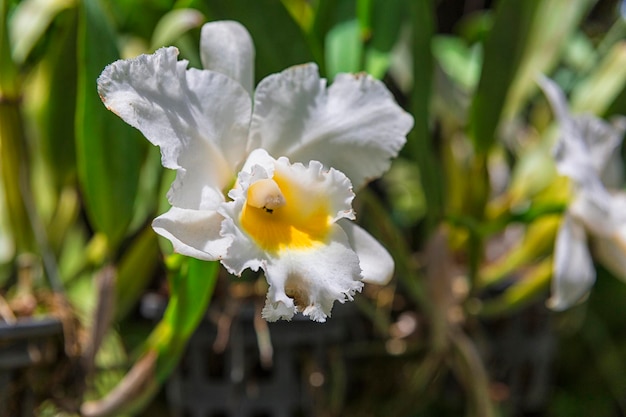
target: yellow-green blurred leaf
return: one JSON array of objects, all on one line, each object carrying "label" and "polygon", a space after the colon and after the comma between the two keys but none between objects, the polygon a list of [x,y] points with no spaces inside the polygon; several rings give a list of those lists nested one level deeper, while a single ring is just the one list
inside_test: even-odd
[{"label": "yellow-green blurred leaf", "polygon": [[571,110],[576,113],[589,112],[593,114],[601,116],[605,114],[609,107],[619,95],[626,85],[626,41],[622,41],[614,45],[606,56],[594,69],[586,79],[576,86],[572,92],[571,101]]},{"label": "yellow-green blurred leaf", "polygon": [[13,42],[13,57],[17,63],[23,63],[26,59],[35,45],[44,34],[58,13],[67,8],[74,6],[76,0],[24,0],[17,5],[10,23],[10,32]]},{"label": "yellow-green blurred leaf", "polygon": [[536,80],[538,73],[549,73],[557,62],[567,41],[595,0],[545,0],[540,3],[528,35],[529,39],[518,68],[516,77],[509,91],[503,116],[506,119],[513,117],[523,106],[529,95],[538,89]]},{"label": "yellow-green blurred leaf", "polygon": [[161,254],[158,246],[157,235],[151,227],[146,227],[135,239],[130,246],[125,252],[118,265],[118,271],[116,285],[116,315],[118,319],[126,315],[129,310],[138,300],[153,277],[156,270],[159,265]]}]

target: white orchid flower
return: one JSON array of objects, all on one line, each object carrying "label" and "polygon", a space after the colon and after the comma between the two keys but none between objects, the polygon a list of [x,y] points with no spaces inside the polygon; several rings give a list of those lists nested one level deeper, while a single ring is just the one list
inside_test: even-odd
[{"label": "white orchid flower", "polygon": [[612,124],[591,115],[573,115],[569,112],[566,97],[557,84],[543,76],[539,82],[550,103],[559,125],[560,133],[554,151],[554,155],[558,172],[570,179],[574,188],[574,197],[565,213],[557,235],[555,246],[552,294],[547,305],[556,310],[564,310],[585,298],[595,281],[596,274],[588,241],[588,233],[593,240],[596,257],[619,277],[626,278],[626,195],[620,192],[612,193],[608,191],[602,179],[610,160],[621,144],[626,128],[626,119],[619,118]]},{"label": "white orchid flower", "polygon": [[168,195],[171,209],[153,221],[154,231],[170,240],[178,253],[205,260],[220,260],[229,272],[238,276],[247,268],[263,271],[270,286],[262,316],[270,321],[289,319],[298,311],[316,321],[325,322],[335,301],[351,300],[366,282],[384,284],[391,278],[394,266],[391,256],[372,236],[352,222],[356,218],[351,205],[354,191],[384,172],[402,147],[413,124],[413,118],[400,108],[382,83],[366,75],[339,74],[328,89],[315,64],[296,66],[266,77],[253,89],[254,46],[247,30],[237,22],[222,21],[205,24],[201,34],[201,58],[204,70],[187,68],[189,62],[177,59],[178,51],[175,47],[161,48],[153,54],[115,62],[105,68],[98,80],[99,93],[107,108],[141,131],[150,142],[160,147],[163,165],[178,172]]}]

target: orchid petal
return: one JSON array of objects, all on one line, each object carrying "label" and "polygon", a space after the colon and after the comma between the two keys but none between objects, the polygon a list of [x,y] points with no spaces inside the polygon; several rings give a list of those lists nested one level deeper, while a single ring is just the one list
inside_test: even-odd
[{"label": "orchid petal", "polygon": [[594,253],[599,261],[617,277],[626,282],[626,193],[621,192],[612,195],[611,204],[611,227],[610,231],[601,235],[594,236],[593,243]]},{"label": "orchid petal", "polygon": [[385,285],[391,280],[394,270],[394,263],[393,259],[387,250],[374,238],[362,228],[352,222],[343,219],[339,223],[347,235],[352,248],[357,254],[362,272],[362,281],[366,283],[371,283],[381,285]]},{"label": "orchid petal", "polygon": [[623,118],[619,118],[612,124],[592,115],[584,114],[583,115],[573,116],[573,126],[575,133],[580,136],[580,140],[584,142],[588,153],[587,156],[597,173],[601,175],[604,171],[610,159],[622,142],[626,128]]},{"label": "orchid petal", "polygon": [[267,280],[270,285],[265,306],[261,314],[267,321],[275,321],[279,319],[290,319],[288,312],[301,312],[315,321],[324,322],[331,314],[332,305],[336,301],[343,302],[352,300],[355,293],[361,290],[363,285],[360,274],[359,260],[356,254],[350,247],[347,237],[339,225],[334,225],[333,236],[328,244],[308,250],[295,250],[284,253],[279,257],[270,259],[263,266]]},{"label": "orchid petal", "polygon": [[254,63],[255,49],[251,36],[243,25],[234,21],[216,21],[204,25],[201,32],[200,49],[201,60],[204,68],[218,72],[228,76],[238,82],[252,96],[254,85]]},{"label": "orchid petal", "polygon": [[273,155],[284,155],[295,161],[318,160],[327,167],[333,167],[345,173],[357,189],[370,180],[378,177],[389,168],[391,158],[395,156],[406,141],[405,136],[413,125],[413,118],[398,106],[390,93],[381,82],[366,75],[339,74],[330,88],[326,89],[326,80],[319,77],[317,66],[312,63],[290,68],[278,74],[271,75],[262,80],[258,86],[255,95],[254,112],[250,129],[251,146],[264,148]]},{"label": "orchid petal", "polygon": [[598,261],[614,274],[613,275],[626,283],[626,225],[622,225],[614,234],[608,237],[599,237],[595,239],[593,243],[594,253],[597,257]]},{"label": "orchid petal", "polygon": [[542,76],[538,81],[549,101],[559,123],[560,135],[555,148],[555,158],[559,172],[575,180],[581,188],[596,188],[602,185],[600,178],[604,172],[611,157],[622,141],[626,127],[626,118],[617,118],[612,124],[591,115],[572,115],[569,111],[565,95],[554,81]]},{"label": "orchid petal", "polygon": [[203,260],[214,261],[224,257],[231,242],[231,238],[220,236],[220,230],[223,217],[215,211],[207,210],[191,210],[172,207],[169,211],[153,220],[152,226],[157,233],[171,241],[174,247],[174,251],[181,254]]},{"label": "orchid petal", "polygon": [[211,203],[232,180],[236,173],[235,169],[245,154],[247,130],[251,109],[250,97],[239,84],[220,73],[193,69],[186,70],[187,61],[177,61],[177,48],[163,48],[151,55],[142,55],[134,59],[117,61],[106,67],[98,80],[98,89],[103,101],[108,108],[144,134],[149,141],[161,148],[162,162],[165,167],[178,170],[176,179],[168,196],[172,205],[192,209],[206,209]]},{"label": "orchid petal", "polygon": [[563,219],[556,238],[554,260],[554,274],[552,282],[552,295],[548,302],[549,307],[558,311],[565,310],[583,299],[593,285],[596,277],[595,270],[587,244],[584,226],[567,213]]},{"label": "orchid petal", "polygon": [[606,236],[612,234],[614,230],[613,211],[612,207],[613,199],[611,195],[603,188],[599,188],[594,190],[581,190],[571,203],[568,210],[570,215],[574,217],[586,227],[591,234],[599,236]]}]

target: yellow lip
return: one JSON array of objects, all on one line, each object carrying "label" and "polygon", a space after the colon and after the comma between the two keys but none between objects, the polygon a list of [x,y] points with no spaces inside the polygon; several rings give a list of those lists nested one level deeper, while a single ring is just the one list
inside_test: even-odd
[{"label": "yellow lip", "polygon": [[277,168],[273,178],[268,180],[260,180],[250,185],[247,192],[247,201],[242,210],[240,221],[243,228],[263,250],[270,252],[277,252],[287,249],[308,249],[323,244],[329,234],[332,218],[329,212],[329,206],[328,199],[316,193],[308,193],[304,185],[291,178],[289,168],[285,167]]}]

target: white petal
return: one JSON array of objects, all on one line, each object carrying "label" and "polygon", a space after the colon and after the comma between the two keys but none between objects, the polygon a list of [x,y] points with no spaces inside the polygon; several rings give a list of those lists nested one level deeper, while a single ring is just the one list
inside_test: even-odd
[{"label": "white petal", "polygon": [[555,158],[559,172],[575,180],[580,187],[587,188],[594,188],[601,184],[601,177],[605,170],[609,161],[622,141],[626,127],[626,119],[618,118],[611,124],[597,117],[590,115],[572,115],[569,111],[565,95],[556,83],[545,77],[540,77],[539,83],[550,102],[551,106],[559,124],[560,134],[555,149]]},{"label": "white petal", "polygon": [[220,73],[193,69],[186,70],[187,61],[177,61],[177,48],[163,48],[151,55],[143,55],[134,59],[117,61],[106,67],[98,80],[98,91],[105,105],[128,123],[141,131],[150,142],[161,147],[162,162],[165,167],[178,170],[176,180],[169,195],[170,201],[175,206],[193,209],[205,209],[210,203],[203,198],[215,199],[221,190],[234,179],[236,167],[244,157],[247,138],[247,130],[251,112],[251,104],[248,94],[238,83]]},{"label": "white petal", "polygon": [[612,195],[611,204],[611,224],[610,231],[602,235],[598,235],[594,236],[593,243],[594,253],[599,261],[613,273],[617,277],[626,282],[626,193],[621,192]]},{"label": "white petal", "polygon": [[574,128],[585,144],[588,151],[587,155],[598,174],[603,173],[611,157],[616,151],[623,139],[625,127],[623,123],[618,120],[615,124],[611,124],[595,116],[586,114],[573,117]]},{"label": "white petal", "polygon": [[362,272],[362,281],[366,283],[371,283],[381,285],[385,285],[391,280],[394,270],[394,263],[393,259],[387,250],[373,237],[363,229],[354,223],[347,220],[340,220],[339,225],[343,228],[347,235],[352,248],[357,254]]},{"label": "white petal", "polygon": [[557,237],[555,245],[554,266],[552,285],[552,295],[548,302],[549,307],[558,311],[565,310],[583,299],[595,282],[596,274],[587,244],[584,226],[575,220],[567,213],[563,219]]},{"label": "white petal", "polygon": [[611,237],[600,237],[594,239],[594,252],[599,262],[601,263],[617,277],[626,283],[626,225],[622,225]]},{"label": "white petal", "polygon": [[614,224],[612,214],[612,196],[602,187],[598,187],[594,189],[581,189],[575,199],[570,203],[569,210],[570,214],[585,225],[591,234],[598,236],[607,236],[614,232]]},{"label": "white petal", "polygon": [[281,319],[291,319],[286,312],[301,312],[315,321],[324,322],[331,314],[332,305],[335,301],[344,302],[353,299],[354,294],[361,290],[362,286],[358,256],[350,247],[347,237],[339,225],[333,225],[333,235],[329,244],[308,250],[291,250],[276,258],[271,258],[262,266],[265,271],[267,280],[270,285],[265,306],[262,313],[263,317],[269,321],[275,321]]},{"label": "white petal", "polygon": [[200,50],[201,60],[204,68],[222,73],[237,81],[252,96],[254,84],[254,63],[255,51],[252,39],[245,27],[236,21],[218,21],[208,23],[203,26],[201,33]]},{"label": "white petal", "polygon": [[183,209],[172,207],[169,211],[158,217],[153,221],[152,225],[155,231],[172,242],[175,252],[203,260],[208,260],[212,261],[220,259],[225,256],[232,239],[228,237],[221,237],[220,232],[223,217],[215,211],[208,210],[206,211]]},{"label": "white petal", "polygon": [[293,190],[297,200],[304,201],[308,200],[313,201],[320,199],[329,199],[329,211],[334,214],[333,221],[336,221],[342,218],[355,219],[354,212],[352,208],[352,202],[355,196],[352,190],[352,185],[348,177],[341,172],[333,168],[327,169],[318,161],[310,161],[308,166],[298,163],[291,164],[287,158],[281,157],[277,162],[275,168],[275,172],[291,178],[294,183],[298,185],[298,188]]},{"label": "white petal", "polygon": [[367,181],[378,177],[389,168],[391,158],[395,157],[406,141],[405,137],[413,125],[413,118],[398,106],[390,93],[382,83],[366,75],[339,74],[330,88],[326,90],[326,79],[320,79],[317,68],[313,63],[290,68],[278,74],[271,75],[260,82],[255,93],[255,102],[251,128],[251,144],[255,147],[262,147],[272,154],[288,156],[292,162],[320,161],[327,167],[333,167],[345,173],[357,189],[363,186]]},{"label": "white petal", "polygon": [[557,119],[561,121],[565,120],[569,118],[569,106],[565,95],[556,82],[545,76],[540,74],[537,80],[539,85],[549,101]]},{"label": "white petal", "polygon": [[224,215],[225,219],[222,225],[221,235],[230,238],[232,242],[225,257],[222,259],[222,263],[229,272],[239,277],[245,269],[251,269],[256,272],[267,257],[264,251],[242,230],[239,219],[245,200],[240,199],[237,201],[225,203],[220,209],[220,213]]}]

